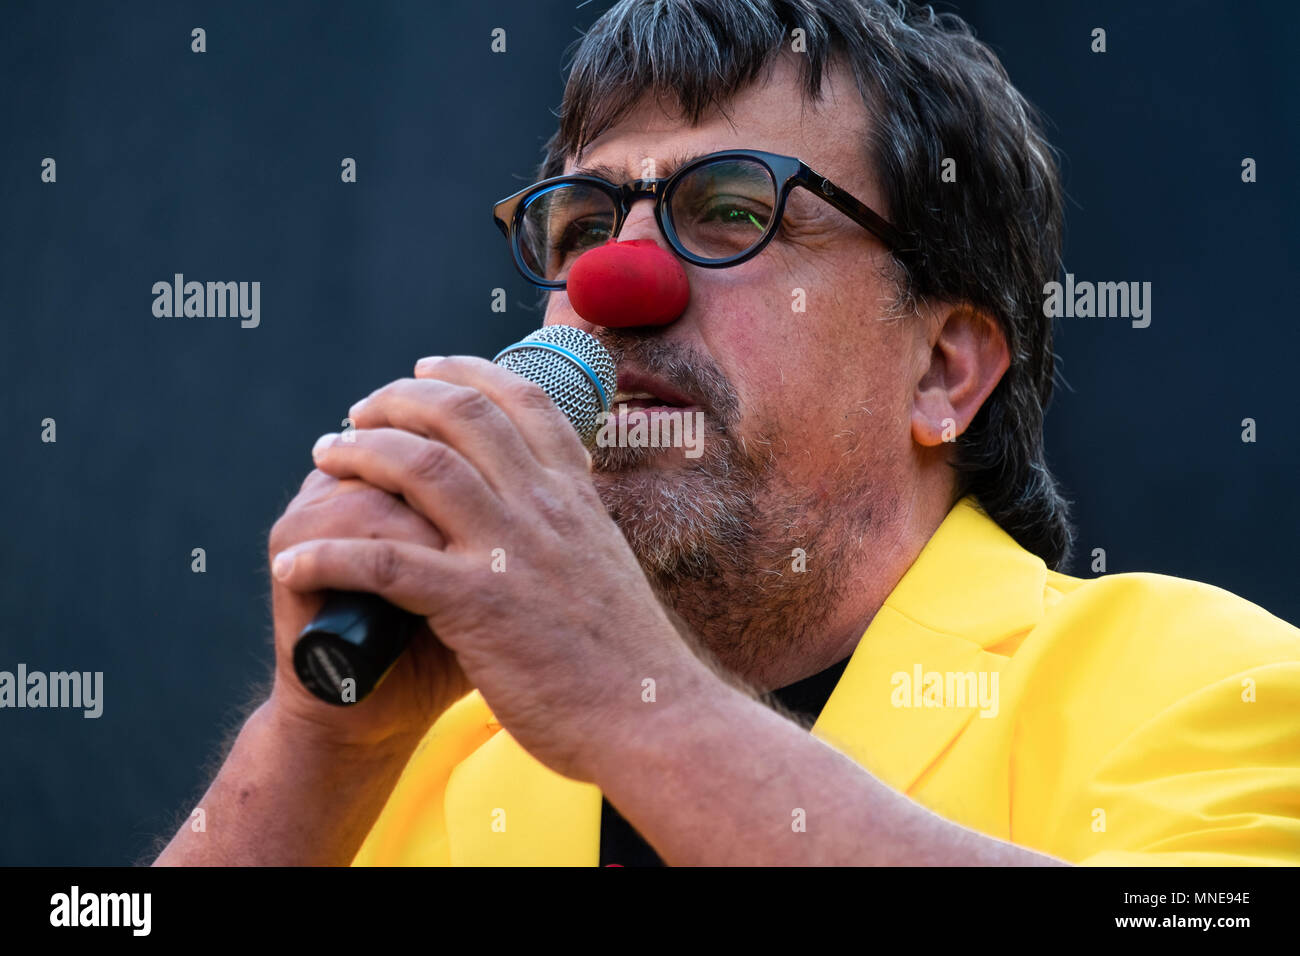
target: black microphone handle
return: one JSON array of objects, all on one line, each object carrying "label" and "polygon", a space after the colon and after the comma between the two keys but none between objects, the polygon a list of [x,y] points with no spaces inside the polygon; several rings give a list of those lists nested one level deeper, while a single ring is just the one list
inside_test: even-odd
[{"label": "black microphone handle", "polygon": [[330,591],[320,611],[299,635],[293,654],[294,668],[302,684],[321,700],[335,705],[348,706],[361,701],[377,687],[406,648],[422,621],[420,616],[401,609],[373,594],[358,592]]}]

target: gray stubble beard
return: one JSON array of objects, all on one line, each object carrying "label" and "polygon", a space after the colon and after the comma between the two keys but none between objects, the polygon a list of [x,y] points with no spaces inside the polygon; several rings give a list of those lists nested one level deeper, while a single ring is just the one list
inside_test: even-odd
[{"label": "gray stubble beard", "polygon": [[[602,449],[594,456],[596,485],[609,512],[622,531],[660,600],[684,622],[696,644],[703,646],[723,669],[743,679],[763,671],[768,663],[814,646],[840,599],[840,573],[847,567],[846,538],[810,490],[785,483],[769,442],[761,455],[749,454],[740,442],[715,431],[706,439],[704,456],[676,470],[634,468],[642,453],[673,454],[675,449]],[[806,552],[806,570],[795,571],[795,547]],[[869,513],[857,517],[870,521]]]},{"label": "gray stubble beard", "polygon": [[[701,403],[706,417],[701,458],[687,459],[680,448],[593,448],[593,479],[608,512],[621,529],[661,602],[674,613],[691,644],[712,654],[713,663],[742,679],[763,672],[771,662],[802,653],[826,638],[826,624],[837,611],[861,561],[863,545],[875,539],[878,500],[870,477],[849,455],[839,462],[829,480],[839,479],[839,496],[831,497],[793,481],[773,449],[782,448],[787,457],[800,454],[773,428],[753,427],[754,437],[747,440],[737,433],[742,414],[737,393],[714,362],[690,348],[658,339],[603,330],[600,336],[618,365],[627,359],[683,389]],[[682,455],[679,467],[647,467],[653,456]],[[806,552],[806,570],[794,570],[795,548]]]}]

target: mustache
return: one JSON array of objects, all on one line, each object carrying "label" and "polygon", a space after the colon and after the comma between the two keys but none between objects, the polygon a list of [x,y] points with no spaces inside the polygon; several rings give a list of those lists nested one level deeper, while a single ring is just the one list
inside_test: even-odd
[{"label": "mustache", "polygon": [[703,352],[679,342],[669,342],[647,337],[635,337],[602,329],[595,336],[607,348],[617,366],[629,363],[649,373],[662,378],[674,387],[693,399],[709,413],[715,428],[725,431],[739,420],[740,402],[737,392],[719,366]]}]

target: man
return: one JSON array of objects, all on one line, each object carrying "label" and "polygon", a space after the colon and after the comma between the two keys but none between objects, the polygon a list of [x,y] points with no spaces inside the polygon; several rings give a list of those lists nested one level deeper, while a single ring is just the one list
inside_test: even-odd
[{"label": "man", "polygon": [[[622,405],[706,414],[705,454],[694,460],[671,448],[596,448],[590,457],[541,390],[480,359],[432,358],[352,408],[356,441],[320,440],[313,471],[270,535],[277,672],[271,697],[250,717],[204,799],[207,832],[181,829],[158,863],[981,864],[1300,862],[1300,632],[1256,607],[1208,586],[1145,574],[1082,581],[1057,572],[1071,543],[1065,507],[1044,462],[1041,419],[1052,385],[1051,329],[1040,296],[1059,268],[1060,188],[1049,148],[994,57],[957,20],[865,0],[623,0],[592,28],[578,51],[541,178],[571,177],[517,194],[498,208],[519,267],[548,292],[546,320],[595,333],[617,359]],[[428,628],[369,699],[334,708],[307,694],[292,672],[291,646],[328,589],[368,591],[427,618]],[[690,302],[666,323],[609,329],[578,314],[564,285],[574,261],[610,240],[647,240],[671,252],[689,277]]]}]

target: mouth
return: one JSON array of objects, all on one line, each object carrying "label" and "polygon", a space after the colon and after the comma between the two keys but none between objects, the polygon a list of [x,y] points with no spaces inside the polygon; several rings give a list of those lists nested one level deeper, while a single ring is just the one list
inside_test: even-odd
[{"label": "mouth", "polygon": [[620,406],[643,411],[658,410],[667,411],[693,409],[697,408],[697,401],[660,378],[632,368],[624,368],[619,371],[616,391],[611,400],[611,411],[617,411]]}]

